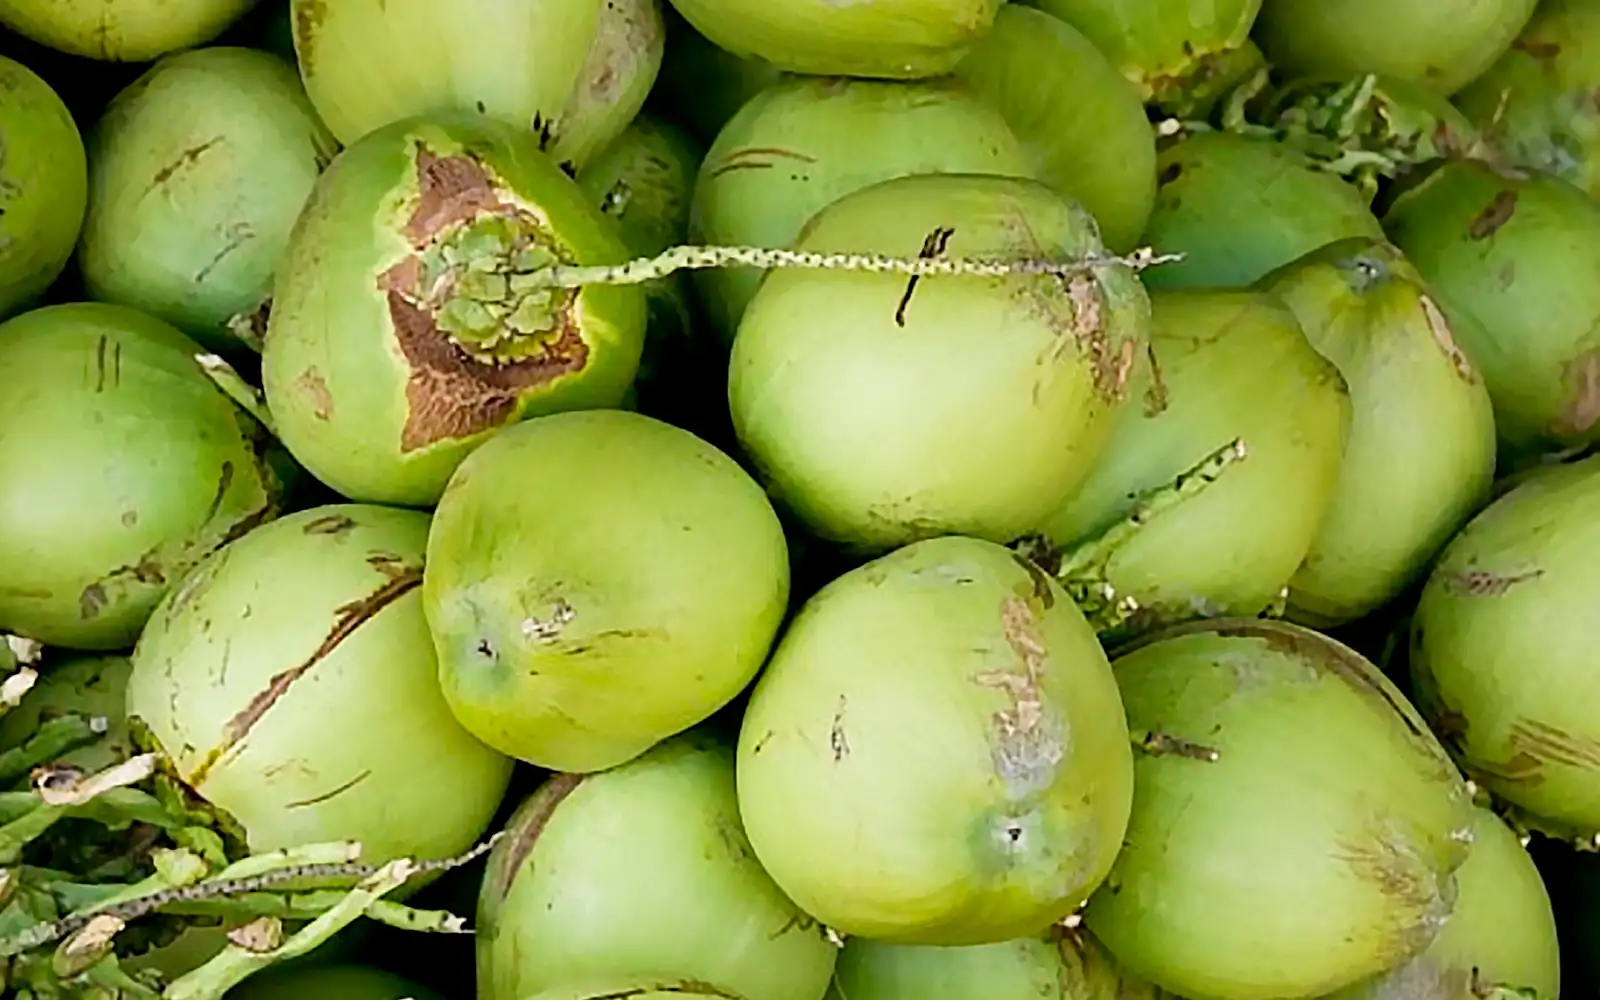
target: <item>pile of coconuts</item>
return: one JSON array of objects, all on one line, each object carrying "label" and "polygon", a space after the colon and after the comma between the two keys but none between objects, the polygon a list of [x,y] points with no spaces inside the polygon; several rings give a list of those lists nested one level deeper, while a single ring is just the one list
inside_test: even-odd
[{"label": "pile of coconuts", "polygon": [[1600,3],[1571,0],[0,0],[0,995],[52,1000],[1559,1000],[1600,990],[1600,437]]}]

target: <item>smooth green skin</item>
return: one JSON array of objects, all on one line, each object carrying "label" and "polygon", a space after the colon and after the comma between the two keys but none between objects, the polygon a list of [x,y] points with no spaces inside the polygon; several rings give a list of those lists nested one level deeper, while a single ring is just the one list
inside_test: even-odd
[{"label": "smooth green skin", "polygon": [[539,149],[536,136],[482,116],[443,114],[391,124],[345,149],[321,176],[295,227],[277,277],[262,367],[263,388],[282,442],[309,471],[344,496],[362,502],[428,507],[436,502],[452,472],[471,451],[508,423],[560,410],[616,406],[635,375],[644,339],[645,295],[637,286],[588,286],[579,293],[572,309],[591,354],[586,367],[525,390],[503,424],[461,437],[445,437],[407,452],[401,443],[408,416],[407,383],[413,372],[398,344],[379,277],[412,252],[403,231],[414,211],[418,184],[415,148],[422,147],[444,157],[468,151],[517,199],[543,216],[568,258],[584,264],[620,264],[630,257],[614,223],[602,217],[585,192]]},{"label": "smooth green skin", "polygon": [[[728,390],[735,432],[773,494],[815,535],[870,554],[938,534],[966,534],[1006,543],[1033,529],[1087,476],[1108,439],[1124,380],[1145,356],[1149,302],[1134,272],[1103,267],[1082,287],[1094,308],[1080,313],[1064,283],[1053,277],[928,277],[917,282],[900,326],[895,319],[909,282],[899,276],[845,271],[778,271],[769,276],[747,310],[732,350]],[[914,258],[936,227],[954,227],[945,251],[952,257],[998,254],[1067,259],[1102,250],[1087,212],[1036,181],[978,175],[921,175],[884,182],[837,201],[814,218],[797,245],[816,252],[874,252]]]},{"label": "smooth green skin", "polygon": [[1474,991],[1474,969],[1478,984],[1533,991],[1538,1000],[1557,1000],[1560,995],[1560,959],[1555,918],[1541,875],[1516,835],[1491,811],[1479,807],[1475,812],[1474,841],[1466,861],[1456,873],[1458,896],[1450,919],[1424,953],[1378,978],[1344,989],[1324,1000],[1413,1000],[1424,997],[1442,1000],[1478,1000],[1485,994]]},{"label": "smooth green skin", "polygon": [[1128,404],[1119,409],[1110,443],[1084,485],[1039,524],[1053,545],[1066,548],[1095,538],[1131,512],[1139,495],[1166,485],[1236,438],[1242,440],[1248,453],[1199,494],[1150,519],[1109,558],[1103,575],[1119,595],[1135,597],[1143,610],[1132,624],[1134,630],[1202,615],[1254,615],[1269,607],[1294,575],[1310,547],[1332,499],[1351,419],[1351,398],[1338,370],[1308,343],[1291,311],[1268,294],[1248,291],[1184,290],[1153,293],[1151,343],[1164,398],[1145,374],[1131,388]]},{"label": "smooth green skin", "polygon": [[1558,175],[1593,195],[1600,195],[1600,110],[1592,96],[1600,87],[1600,8],[1587,0],[1542,0],[1515,43],[1490,68],[1454,96],[1455,104],[1481,127],[1492,132],[1513,162]]},{"label": "smooth green skin", "polygon": [[840,955],[828,1000],[1068,1000],[1178,1000],[1123,970],[1093,937],[1080,930],[1052,929],[1044,933],[992,944],[961,947],[895,945],[858,938],[849,939]]},{"label": "smooth green skin", "polygon": [[1474,518],[1442,554],[1420,597],[1411,632],[1411,669],[1419,703],[1467,773],[1497,795],[1537,818],[1534,824],[1557,833],[1586,837],[1600,830],[1600,791],[1590,748],[1600,739],[1600,725],[1590,707],[1600,691],[1587,624],[1592,620],[1600,531],[1593,513],[1600,502],[1600,459],[1589,459],[1526,481]]},{"label": "smooth green skin", "polygon": [[0,753],[19,747],[35,734],[41,722],[66,714],[76,714],[89,718],[100,717],[107,721],[107,729],[98,740],[58,758],[58,762],[80,768],[89,773],[97,772],[129,758],[135,753],[128,734],[124,697],[126,682],[132,668],[131,660],[123,655],[75,656],[49,663],[19,705],[0,716]]},{"label": "smooth green skin", "polygon": [[259,0],[0,0],[0,24],[37,42],[63,52],[92,59],[134,63],[154,60],[167,53],[206,44],[252,8]]},{"label": "smooth green skin", "polygon": [[1454,93],[1485,71],[1511,45],[1534,11],[1537,0],[1263,0],[1253,35],[1270,64],[1289,76],[1325,74],[1351,75],[1370,72],[1425,83],[1444,95]]},{"label": "smooth green skin", "polygon": [[[251,852],[348,839],[362,843],[362,861],[381,863],[397,857],[444,858],[463,852],[485,831],[507,786],[513,762],[473,739],[453,718],[439,688],[418,585],[430,520],[424,513],[363,505],[328,505],[294,513],[257,529],[205,560],[158,608],[135,649],[126,698],[128,714],[143,720],[193,791],[243,824]],[[248,726],[235,720],[257,699],[266,699],[276,682],[281,691]],[[381,725],[352,725],[352,711]]]},{"label": "smooth green skin", "polygon": [[311,101],[333,134],[346,145],[396,121],[444,111],[478,111],[524,129],[551,125],[553,158],[580,166],[623,131],[643,105],[658,73],[664,47],[664,29],[655,0],[453,0],[446,4],[428,0],[291,0],[298,65]]},{"label": "smooth green skin", "polygon": [[1019,0],[1067,22],[1084,34],[1137,89],[1143,102],[1174,100],[1215,83],[1219,72],[1226,76],[1231,63],[1256,59],[1248,36],[1263,0]]},{"label": "smooth green skin", "polygon": [[663,5],[663,16],[666,32],[666,48],[656,84],[650,98],[665,114],[688,130],[702,146],[708,146],[743,104],[783,77],[785,72],[760,59],[737,56],[715,45],[697,31],[668,3]]},{"label": "smooth green skin", "polygon": [[[737,695],[759,671],[785,613],[789,590],[788,554],[782,527],[761,489],[733,460],[687,431],[626,410],[601,410],[542,417],[501,433],[463,463],[440,501],[430,535],[423,595],[445,696],[465,727],[507,754],[551,770],[586,773],[623,764],[664,739],[707,718]],[[539,634],[540,623],[552,626],[552,638]]]},{"label": "smooth green skin", "polygon": [[1384,231],[1358,190],[1335,175],[1314,169],[1304,157],[1280,143],[1213,131],[1191,135],[1159,152],[1157,201],[1141,241],[1162,253],[1184,253],[1185,259],[1146,270],[1142,279],[1151,290],[1187,287],[1240,287],[1252,284],[1269,272],[1339,239],[1361,237],[1381,239]]},{"label": "smooth green skin", "polygon": [[1032,173],[1064,195],[1077,199],[1096,218],[1106,247],[1119,254],[1134,249],[1148,219],[1155,197],[1155,137],[1137,93],[1080,32],[1061,20],[1017,4],[1002,6],[992,31],[972,48],[954,72],[986,101],[999,110],[1036,166]]},{"label": "smooth green skin", "polygon": [[1319,628],[1346,623],[1377,610],[1419,579],[1449,539],[1487,501],[1497,461],[1493,408],[1481,377],[1456,342],[1454,328],[1475,322],[1468,317],[1446,317],[1414,268],[1392,247],[1375,241],[1353,240],[1330,245],[1264,279],[1262,287],[1279,297],[1297,317],[1311,346],[1337,366],[1350,392],[1352,418],[1333,495],[1304,563],[1291,581],[1290,617]]},{"label": "smooth green skin", "polygon": [[1387,970],[1421,952],[1437,936],[1457,897],[1453,874],[1466,858],[1475,813],[1466,784],[1402,694],[1373,666],[1348,648],[1297,626],[1257,618],[1183,625],[1123,654],[1112,662],[1132,729],[1196,743],[1219,753],[1214,762],[1151,752],[1136,755],[1132,819],[1114,871],[1085,910],[1085,924],[1129,970],[1192,1000],[1270,1000],[1325,994]]},{"label": "smooth green skin", "polygon": [[89,651],[130,648],[158,600],[187,570],[232,534],[277,513],[282,488],[260,454],[262,429],[219,390],[194,359],[201,347],[164,322],[122,306],[80,303],[42,307],[0,324],[0,370],[16,374],[0,401],[0,551],[0,628],[58,646]]},{"label": "smooth green skin", "polygon": [[[775,84],[747,103],[719,134],[701,163],[691,206],[689,239],[698,244],[789,248],[814,214],[845,196],[889,179],[922,174],[987,174],[1033,178],[1039,168],[999,113],[953,79],[912,83],[831,78],[790,78]],[[748,306],[768,271],[741,267],[696,270],[691,276],[713,329],[730,343]]]},{"label": "smooth green skin", "polygon": [[[1451,162],[1396,201],[1383,218],[1391,239],[1411,260],[1451,315],[1469,314],[1479,322],[1456,330],[1463,348],[1481,372],[1494,404],[1498,433],[1506,450],[1515,453],[1551,452],[1600,440],[1600,279],[1600,206],[1578,189],[1552,176],[1533,174],[1522,180],[1503,176],[1476,162]],[[1492,224],[1512,209],[1498,229]]]},{"label": "smooth green skin", "polygon": [[733,748],[704,732],[693,731],[663,743],[636,760],[576,783],[559,777],[528,799],[508,824],[509,835],[491,853],[478,904],[477,937],[478,1000],[522,1000],[538,992],[605,976],[643,982],[663,976],[708,984],[751,1000],[820,1000],[827,989],[839,951],[813,919],[800,912],[757,863],[741,828],[736,796]]},{"label": "smooth green skin", "polygon": [[989,31],[1004,0],[859,0],[842,4],[835,0],[786,0],[781,4],[764,0],[670,0],[676,11],[707,39],[736,56],[758,58],[782,70],[809,75],[891,79],[923,79],[948,74],[970,45]]},{"label": "smooth green skin", "polygon": [[440,1000],[437,994],[402,977],[373,966],[350,964],[285,970],[270,969],[252,976],[228,992],[225,1000]]},{"label": "smooth green skin", "polygon": [[793,619],[750,696],[739,736],[737,774],[740,811],[755,855],[780,887],[805,911],[843,935],[904,944],[976,946],[1035,933],[1072,913],[1103,880],[1121,846],[1132,795],[1132,751],[1114,679],[1091,627],[1060,586],[1001,545],[949,535],[910,545],[839,577],[812,597]]},{"label": "smooth green skin", "polygon": [[216,47],[165,57],[115,98],[89,136],[90,198],[79,248],[79,263],[88,293],[97,300],[131,305],[172,323],[215,351],[239,346],[226,324],[231,317],[255,311],[270,294],[275,269],[296,219],[322,169],[338,148],[307,102],[293,67],[270,54],[246,48]]},{"label": "smooth green skin", "polygon": [[66,268],[83,221],[87,196],[87,170],[83,141],[67,107],[46,81],[20,63],[0,56],[0,139],[6,154],[0,162],[0,320],[34,304]]}]

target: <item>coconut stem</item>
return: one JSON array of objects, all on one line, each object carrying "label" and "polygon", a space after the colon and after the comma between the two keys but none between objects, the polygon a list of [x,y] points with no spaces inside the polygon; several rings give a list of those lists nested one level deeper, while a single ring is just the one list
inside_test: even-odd
[{"label": "coconut stem", "polygon": [[575,288],[591,285],[627,285],[651,282],[684,270],[735,267],[762,269],[803,269],[890,273],[914,277],[941,276],[1004,277],[1018,275],[1069,275],[1095,269],[1126,267],[1136,271],[1182,259],[1182,254],[1157,254],[1150,248],[1142,248],[1127,255],[1091,254],[1068,260],[997,258],[903,257],[857,253],[825,253],[742,246],[709,246],[688,245],[674,247],[654,257],[639,258],[620,265],[551,265],[529,274],[542,287]]},{"label": "coconut stem", "polygon": [[1060,557],[1056,577],[1085,611],[1101,632],[1125,624],[1142,606],[1133,595],[1119,595],[1105,577],[1106,567],[1112,557],[1156,517],[1201,493],[1219,478],[1227,468],[1247,456],[1247,447],[1243,439],[1234,439],[1167,484],[1147,491],[1139,497],[1130,513],[1100,534],[1069,550]]},{"label": "coconut stem", "polygon": [[407,859],[398,859],[383,866],[342,897],[338,903],[274,948],[257,951],[232,942],[218,955],[198,968],[174,980],[163,994],[165,1000],[221,1000],[229,990],[253,974],[277,962],[309,953],[364,914],[372,904],[402,885],[417,873],[417,864]]},{"label": "coconut stem", "polygon": [[35,733],[22,744],[0,753],[0,785],[10,786],[37,767],[58,759],[78,748],[92,744],[104,733],[104,724],[97,730],[93,722],[80,715],[73,714],[54,718],[42,724]]},{"label": "coconut stem", "polygon": [[274,438],[278,437],[271,415],[262,392],[247,382],[226,360],[215,354],[205,353],[194,357],[217,387],[235,403],[258,421]]}]

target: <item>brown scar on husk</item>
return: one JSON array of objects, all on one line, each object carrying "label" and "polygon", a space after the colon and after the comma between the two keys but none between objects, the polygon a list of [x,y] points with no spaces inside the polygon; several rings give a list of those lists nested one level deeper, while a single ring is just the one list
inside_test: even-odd
[{"label": "brown scar on husk", "polygon": [[1028,574],[1029,580],[1026,588],[1020,588],[1022,597],[1038,601],[1044,610],[1050,610],[1055,604],[1055,595],[1051,588],[1049,574],[1036,562],[1025,554],[1013,551],[1012,559]]},{"label": "brown scar on husk", "polygon": [[302,530],[305,535],[336,535],[346,533],[356,527],[356,521],[342,514],[329,514],[314,519],[306,523]]},{"label": "brown scar on husk", "polygon": [[508,894],[518,872],[556,809],[580,784],[584,778],[583,774],[555,773],[540,786],[519,812],[519,822],[504,845],[504,850],[494,852],[484,876],[486,885],[496,899],[503,900]]},{"label": "brown scar on husk", "polygon": [[1424,294],[1419,296],[1419,303],[1433,339],[1450,361],[1457,375],[1470,384],[1475,384],[1479,381],[1477,373],[1467,356],[1459,347],[1454,337],[1447,317],[1431,296]]},{"label": "brown scar on husk", "polygon": [[1461,597],[1497,597],[1503,595],[1519,584],[1540,579],[1545,574],[1543,569],[1536,568],[1513,574],[1501,574],[1479,569],[1468,569],[1456,571],[1447,571],[1440,574],[1441,583],[1448,594]]},{"label": "brown scar on husk", "polygon": [[1211,629],[1220,637],[1256,638],[1276,651],[1284,653],[1339,678],[1359,694],[1385,706],[1402,722],[1414,737],[1432,745],[1434,740],[1426,728],[1400,703],[1380,680],[1381,675],[1360,655],[1315,633],[1305,635],[1295,630],[1271,628],[1246,622],[1216,625]]},{"label": "brown scar on husk", "polygon": [[95,361],[95,392],[102,392],[109,388],[116,388],[120,386],[121,364],[121,342],[112,342],[108,336],[102,334],[97,341]]},{"label": "brown scar on husk", "polygon": [[1512,44],[1511,48],[1529,55],[1535,59],[1546,60],[1556,58],[1561,53],[1561,47],[1558,43],[1528,38],[1519,38]]},{"label": "brown scar on husk", "polygon": [[718,165],[711,169],[709,176],[715,178],[732,171],[743,169],[771,169],[776,163],[760,158],[787,159],[806,164],[813,164],[817,162],[817,157],[794,150],[778,147],[746,147],[731,152],[722,158]]},{"label": "brown scar on husk", "polygon": [[1559,417],[1555,429],[1558,434],[1566,435],[1585,434],[1600,423],[1600,349],[1596,347],[1563,364],[1563,380],[1571,394]]},{"label": "brown scar on husk", "polygon": [[335,651],[340,644],[385,608],[421,584],[423,567],[413,564],[402,575],[390,575],[383,584],[366,596],[336,609],[335,623],[314,651],[301,662],[274,675],[263,690],[254,695],[244,707],[224,725],[220,739],[184,782],[192,788],[198,788],[205,780],[210,770],[247,737],[250,731],[289,690],[293,684]]},{"label": "brown scar on husk", "polygon": [[724,1000],[746,1000],[742,995],[725,990],[708,982],[685,979],[662,983],[652,983],[609,992],[584,995],[576,1000],[627,1000],[649,993],[677,993],[718,997]]},{"label": "brown scar on husk", "polygon": [[181,170],[192,165],[209,151],[224,141],[223,136],[216,136],[206,141],[181,151],[173,160],[163,167],[152,177],[151,188],[161,187]]},{"label": "brown scar on husk", "polygon": [[[572,291],[556,311],[560,335],[537,356],[501,364],[486,364],[475,359],[441,332],[423,302],[432,289],[423,289],[420,258],[411,254],[379,276],[378,285],[386,295],[396,341],[411,371],[406,384],[407,417],[401,436],[401,451],[408,453],[447,439],[468,438],[502,425],[514,416],[521,392],[583,369],[590,354],[572,311],[578,293]],[[470,155],[438,156],[424,146],[416,151],[419,201],[403,232],[418,253],[446,229],[487,213],[528,221],[527,213],[502,199],[486,168]]]},{"label": "brown scar on husk", "polygon": [[1153,343],[1146,343],[1146,352],[1150,367],[1151,382],[1145,393],[1144,413],[1146,417],[1154,418],[1167,410],[1170,405],[1170,393],[1163,377],[1158,357]]},{"label": "brown scar on husk", "polygon": [[1041,769],[1052,767],[1064,757],[1064,749],[1046,718],[1042,686],[1048,653],[1038,621],[1028,603],[1016,595],[1008,595],[1001,604],[1001,626],[1005,640],[1020,663],[1022,670],[990,670],[981,672],[973,678],[980,685],[1002,691],[1010,701],[1010,707],[993,714],[992,719],[997,744],[993,751],[996,771],[1006,781],[1025,781],[1036,776]]},{"label": "brown scar on husk", "polygon": [[1600,742],[1588,737],[1569,733],[1562,729],[1539,721],[1523,719],[1511,725],[1508,741],[1515,753],[1514,759],[1525,755],[1540,763],[1552,763],[1574,768],[1600,771]]},{"label": "brown scar on husk", "polygon": [[326,19],[327,12],[325,0],[302,0],[293,5],[294,15],[292,26],[293,39],[302,72],[309,74],[313,71],[316,33]]},{"label": "brown scar on husk", "polygon": [[311,366],[304,370],[295,381],[295,387],[303,391],[312,403],[312,414],[315,419],[326,422],[331,419],[333,412],[333,401],[328,385],[317,367]]},{"label": "brown scar on husk", "polygon": [[1469,237],[1475,241],[1485,240],[1496,234],[1514,215],[1518,198],[1517,191],[1510,189],[1505,189],[1498,192],[1488,205],[1471,223],[1468,230]]},{"label": "brown scar on husk", "polygon": [[1340,843],[1336,856],[1347,864],[1358,878],[1375,885],[1381,893],[1420,915],[1421,919],[1409,926],[1399,927],[1393,946],[1395,953],[1393,965],[1418,952],[1427,945],[1448,915],[1452,904],[1446,898],[1439,881],[1413,845],[1403,839],[1373,831],[1358,844]]},{"label": "brown scar on husk", "polygon": [[356,776],[328,791],[304,800],[287,803],[284,808],[288,809],[305,808],[326,802],[358,786],[372,776],[372,770],[365,769]]},{"label": "brown scar on husk", "polygon": [[1071,325],[1074,343],[1090,364],[1096,389],[1101,395],[1113,400],[1119,400],[1123,397],[1135,361],[1137,346],[1132,339],[1124,340],[1119,347],[1114,347],[1106,332],[1102,287],[1092,275],[1078,272],[1066,280],[1066,293],[1072,304],[1073,317]]},{"label": "brown scar on husk", "polygon": [[1215,762],[1221,759],[1220,751],[1213,747],[1196,742],[1183,739],[1167,733],[1151,731],[1135,734],[1134,745],[1142,752],[1152,756],[1176,756],[1203,762]]},{"label": "brown scar on husk", "polygon": [[844,718],[847,707],[847,697],[841,693],[831,722],[829,739],[833,762],[837,763],[842,761],[850,755],[850,748],[847,735],[844,729]]}]

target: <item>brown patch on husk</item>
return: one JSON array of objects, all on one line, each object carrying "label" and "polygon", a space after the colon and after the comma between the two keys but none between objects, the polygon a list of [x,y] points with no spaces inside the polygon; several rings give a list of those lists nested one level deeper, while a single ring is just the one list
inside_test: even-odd
[{"label": "brown patch on husk", "polygon": [[[573,314],[576,292],[556,309],[559,334],[538,356],[497,364],[480,362],[455,343],[439,328],[424,303],[430,290],[421,287],[422,269],[418,258],[411,255],[380,275],[379,286],[386,294],[395,339],[410,368],[406,389],[408,412],[401,438],[401,450],[408,453],[447,439],[468,438],[502,425],[514,415],[522,392],[583,368],[590,354]],[[502,199],[485,167],[469,155],[441,157],[422,147],[416,154],[419,190],[418,205],[402,231],[419,253],[442,231],[488,213],[527,220],[526,213]]]},{"label": "brown patch on husk", "polygon": [[368,595],[336,609],[336,618],[333,626],[315,650],[303,661],[273,676],[266,687],[251,698],[244,708],[224,725],[220,741],[185,780],[191,788],[198,788],[205,780],[211,768],[246,738],[251,730],[288,691],[294,683],[334,652],[342,642],[389,605],[420,585],[422,580],[422,566],[413,564],[400,574],[389,574],[386,582]]},{"label": "brown patch on husk", "polygon": [[1497,193],[1490,203],[1471,223],[1468,230],[1469,237],[1476,242],[1491,238],[1511,219],[1515,212],[1518,196],[1515,190],[1507,189]]},{"label": "brown patch on husk", "polygon": [[1007,596],[1001,606],[1001,624],[1004,638],[1020,663],[1022,670],[990,670],[979,673],[974,679],[981,686],[1002,690],[1011,703],[1010,708],[994,713],[993,720],[996,743],[994,755],[997,774],[1009,782],[1026,781],[1043,767],[1050,767],[1060,761],[1064,751],[1052,732],[1045,712],[1042,687],[1048,652],[1038,621],[1030,604],[1020,597]]},{"label": "brown patch on husk", "polygon": [[1440,577],[1442,585],[1449,594],[1460,597],[1499,597],[1519,584],[1540,579],[1544,574],[1543,569],[1534,569],[1514,574],[1499,574],[1483,570],[1469,569],[1442,573]]},{"label": "brown patch on husk", "polygon": [[1571,394],[1555,427],[1557,434],[1574,435],[1586,434],[1600,424],[1600,348],[1585,352],[1563,365],[1563,380]]}]

